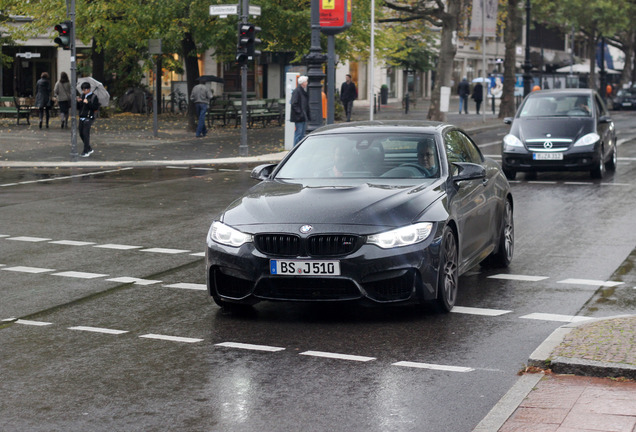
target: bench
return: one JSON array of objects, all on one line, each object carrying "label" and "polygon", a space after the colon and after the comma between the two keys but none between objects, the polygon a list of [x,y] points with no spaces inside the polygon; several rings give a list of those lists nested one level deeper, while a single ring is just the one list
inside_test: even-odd
[{"label": "bench", "polygon": [[30,124],[30,114],[31,112],[29,107],[21,105],[15,97],[9,96],[0,96],[0,114],[8,114],[16,116],[17,124],[19,125],[20,118],[25,118],[29,126]]},{"label": "bench", "polygon": [[[282,110],[278,99],[273,100],[269,99],[267,100],[261,100],[249,101],[247,102],[248,110],[248,116],[249,126],[253,127],[254,123],[258,121],[262,122],[263,127],[267,126],[272,120],[278,121],[278,125],[282,126]],[[284,101],[282,106],[284,107]]]},{"label": "bench", "polygon": [[213,98],[210,102],[206,115],[208,122],[208,126],[212,127],[216,119],[222,121],[222,125],[225,126],[232,116],[233,109],[232,102],[227,100],[222,100],[217,98]]}]

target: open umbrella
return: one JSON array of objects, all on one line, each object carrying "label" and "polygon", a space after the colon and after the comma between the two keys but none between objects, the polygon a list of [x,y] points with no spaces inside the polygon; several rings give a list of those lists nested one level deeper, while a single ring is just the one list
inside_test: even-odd
[{"label": "open umbrella", "polygon": [[81,84],[84,82],[88,82],[91,86],[91,90],[97,97],[101,107],[107,107],[109,103],[110,99],[110,95],[101,82],[98,81],[91,77],[83,77],[77,79],[77,90],[81,92]]}]

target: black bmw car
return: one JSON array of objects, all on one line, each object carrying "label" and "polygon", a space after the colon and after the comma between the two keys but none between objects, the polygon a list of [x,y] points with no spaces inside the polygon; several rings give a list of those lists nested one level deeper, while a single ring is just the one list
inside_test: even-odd
[{"label": "black bmw car", "polygon": [[517,172],[558,171],[590,171],[592,178],[602,178],[607,170],[614,170],[617,162],[616,134],[614,125],[604,103],[595,91],[588,89],[565,89],[563,90],[546,90],[534,91],[527,96],[519,108],[514,118],[505,118],[504,122],[512,125],[509,134],[504,137],[502,149],[502,164],[504,172],[509,179],[515,179]]},{"label": "black bmw car", "polygon": [[362,300],[380,304],[437,301],[442,311],[450,311],[456,302],[459,275],[483,261],[505,267],[512,261],[514,241],[513,201],[508,182],[496,162],[485,158],[468,135],[453,125],[427,122],[375,122],[346,123],[322,128],[303,139],[278,165],[262,165],[252,170],[252,177],[261,180],[214,220],[208,232],[206,254],[208,291],[218,305],[251,304],[264,300],[325,302]]}]

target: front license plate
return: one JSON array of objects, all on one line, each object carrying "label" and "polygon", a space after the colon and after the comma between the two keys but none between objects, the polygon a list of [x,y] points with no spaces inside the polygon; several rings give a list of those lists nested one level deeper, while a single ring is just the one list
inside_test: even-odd
[{"label": "front license plate", "polygon": [[563,153],[533,153],[533,159],[536,160],[563,160]]},{"label": "front license plate", "polygon": [[632,106],[632,103],[628,102],[624,102],[623,101],[622,106]]},{"label": "front license plate", "polygon": [[294,275],[298,276],[331,275],[335,276],[340,275],[340,270],[339,261],[325,261],[303,260],[270,260],[270,274],[275,275]]}]

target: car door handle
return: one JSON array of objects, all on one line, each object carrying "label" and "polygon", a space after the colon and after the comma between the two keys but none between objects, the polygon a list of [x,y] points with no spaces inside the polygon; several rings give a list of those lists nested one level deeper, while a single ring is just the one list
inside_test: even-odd
[{"label": "car door handle", "polygon": [[488,178],[484,178],[482,181],[482,183],[485,187],[489,181],[489,179]]}]

